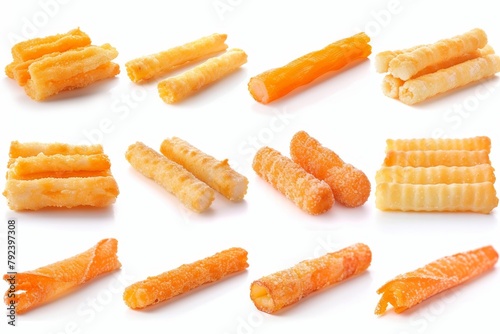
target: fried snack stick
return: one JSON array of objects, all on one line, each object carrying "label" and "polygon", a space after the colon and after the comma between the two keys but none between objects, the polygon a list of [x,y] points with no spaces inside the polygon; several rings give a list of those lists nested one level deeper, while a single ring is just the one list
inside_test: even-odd
[{"label": "fried snack stick", "polygon": [[472,183],[489,182],[494,183],[496,179],[494,173],[493,167],[489,164],[482,164],[473,166],[456,166],[450,167],[444,166],[422,167],[404,167],[400,166],[382,167],[376,173],[376,184],[387,182],[413,184],[437,184],[442,183],[446,184],[459,183]]},{"label": "fried snack stick", "polygon": [[429,184],[378,183],[376,187],[376,207],[381,210],[386,211],[427,211],[450,212],[474,212],[487,214],[498,206],[498,200],[494,186],[492,182],[482,182],[480,183]]},{"label": "fried snack stick", "polygon": [[390,61],[388,70],[394,76],[405,81],[410,79],[423,69],[434,64],[438,64],[482,48],[487,45],[487,38],[486,34],[483,30],[476,28],[464,34],[448,39],[444,39],[432,44],[426,45],[407,53],[400,54]]},{"label": "fried snack stick", "polygon": [[256,76],[251,78],[248,84],[248,89],[254,99],[261,103],[266,104],[286,95],[296,88],[306,85],[326,73],[339,70],[349,64],[362,59],[366,59],[371,53],[371,47],[368,43],[371,39],[364,33],[359,33],[350,37],[335,42],[320,50],[314,51],[296,59],[284,66],[266,71]]},{"label": "fried snack stick", "polygon": [[133,309],[141,309],[162,302],[166,301],[176,296],[187,292],[207,283],[218,281],[231,274],[245,270],[248,266],[247,259],[247,251],[241,248],[230,248],[203,259],[189,264],[184,264],[177,268],[163,273],[159,275],[150,277],[142,281],[132,284],[125,289],[123,296],[124,301],[127,306]]},{"label": "fried snack stick", "polygon": [[399,89],[399,99],[404,103],[410,105],[418,103],[438,94],[449,91],[455,88],[461,87],[476,81],[493,76],[495,73],[500,72],[500,56],[496,55],[487,55],[485,56],[476,58],[439,71],[406,81]]},{"label": "fried snack stick", "polygon": [[187,63],[205,58],[210,55],[227,49],[225,42],[227,34],[213,34],[182,45],[157,53],[135,59],[130,61],[125,64],[128,76],[135,83],[151,79],[174,69]]},{"label": "fried snack stick", "polygon": [[[84,252],[67,259],[30,271],[14,274],[16,283],[16,294],[14,299],[8,298],[8,293],[6,293],[4,299],[7,305],[12,299],[16,304],[16,313],[22,314],[36,307],[54,300],[79,287],[95,278],[118,269],[122,266],[117,257],[117,239],[102,239],[95,246]],[[9,274],[2,276],[6,281],[10,278]]]},{"label": "fried snack stick", "polygon": [[229,166],[227,159],[220,161],[194,147],[185,141],[176,137],[165,139],[162,143],[159,151],[169,159],[181,165],[199,179],[204,182],[227,198],[232,201],[238,201],[242,200],[247,191],[248,179],[235,171]]},{"label": "fried snack stick", "polygon": [[347,164],[333,151],[323,146],[315,139],[311,137],[304,131],[299,131],[293,137],[290,144],[290,154],[293,160],[308,172],[312,174],[319,179],[324,181],[329,185],[332,190],[335,200],[348,207],[357,207],[365,203],[369,196],[371,188],[371,185],[366,175],[360,170],[349,164]]},{"label": "fried snack stick", "polygon": [[82,155],[103,154],[103,150],[102,145],[98,144],[94,145],[73,145],[65,143],[51,143],[29,142],[12,141],[10,145],[9,156],[12,160],[19,157],[26,157],[35,156],[42,152],[45,155],[55,155],[53,154],[71,155],[75,154]]},{"label": "fried snack stick", "polygon": [[29,180],[8,179],[3,194],[8,200],[8,205],[11,210],[19,211],[22,210],[37,210],[48,207],[64,207],[68,208],[84,206],[101,207],[105,207],[114,203],[119,193],[117,184],[115,180],[112,176],[94,176],[90,177],[79,177],[57,178],[51,177]]},{"label": "fried snack stick", "polygon": [[296,303],[303,298],[314,292],[345,280],[359,274],[367,269],[370,265],[372,256],[370,248],[364,244],[358,243],[335,252],[330,253],[314,259],[303,261],[292,267],[261,278],[252,283],[250,289],[250,297],[258,310],[268,313],[274,313],[285,307]]},{"label": "fried snack stick", "polygon": [[485,150],[489,154],[491,147],[491,141],[489,137],[485,136],[475,136],[477,137],[461,138],[426,138],[404,139],[386,139],[386,152],[391,151],[418,151],[441,150]]},{"label": "fried snack stick", "polygon": [[231,49],[219,56],[208,59],[203,63],[190,69],[179,75],[162,80],[158,85],[158,92],[163,101],[171,104],[179,101],[198,91],[208,85],[230,74],[247,62],[247,55],[242,49]]},{"label": "fried snack stick", "polygon": [[420,45],[409,48],[400,50],[390,50],[379,52],[375,57],[375,68],[378,73],[384,73],[388,71],[389,69],[389,65],[390,61],[399,55],[402,54],[411,52],[423,46],[428,46],[426,45]]},{"label": "fried snack stick", "polygon": [[140,142],[130,145],[125,155],[130,164],[138,171],[145,176],[153,180],[175,196],[187,207],[196,212],[201,212],[209,208],[215,197],[214,191],[207,185],[199,180],[180,165],[174,162]]},{"label": "fried snack stick", "polygon": [[490,164],[489,154],[487,150],[436,150],[432,151],[421,150],[417,151],[387,151],[383,166],[392,166],[396,165],[403,166],[424,167],[428,167],[441,165],[446,166],[472,166],[480,164]]},{"label": "fried snack stick", "polygon": [[327,183],[316,178],[307,172],[299,165],[290,159],[282,155],[274,149],[267,147],[262,147],[256,154],[254,158],[252,167],[257,174],[292,201],[303,210],[312,215],[317,215],[327,211],[334,205],[334,197],[331,189]]},{"label": "fried snack stick", "polygon": [[395,313],[400,313],[441,292],[459,285],[492,269],[498,260],[498,252],[491,246],[486,246],[477,249],[444,257],[428,264],[414,271],[400,275],[385,284],[377,290],[377,293],[382,295],[380,300],[375,309],[375,314],[380,315],[384,314],[389,304],[393,305]]}]

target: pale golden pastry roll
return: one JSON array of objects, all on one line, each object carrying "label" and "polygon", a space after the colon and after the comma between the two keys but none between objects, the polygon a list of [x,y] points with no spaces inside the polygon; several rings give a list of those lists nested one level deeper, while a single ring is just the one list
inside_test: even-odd
[{"label": "pale golden pastry roll", "polygon": [[227,35],[218,33],[203,37],[183,45],[174,47],[170,49],[153,54],[137,58],[127,62],[125,65],[129,78],[135,83],[151,79],[174,69],[187,63],[208,57],[210,55],[227,49],[225,42]]},{"label": "pale golden pastry roll", "polygon": [[413,184],[391,183],[381,183],[377,184],[375,195],[377,208],[384,211],[429,211],[452,212],[467,212],[490,213],[498,204],[498,200],[494,186],[492,182],[480,182],[482,183],[438,184]]},{"label": "pale golden pastry roll", "polygon": [[214,190],[201,181],[183,167],[140,142],[130,145],[125,155],[130,164],[138,171],[145,176],[153,180],[175,196],[187,207],[196,212],[202,212],[209,208],[215,197]]},{"label": "pale golden pastry roll", "polygon": [[428,151],[423,150],[419,151],[387,151],[383,166],[390,166],[397,165],[402,166],[425,167],[437,166],[441,165],[446,166],[472,166],[480,164],[490,164],[489,153],[485,150],[476,150],[472,151],[468,150],[440,150]]},{"label": "pale golden pastry roll", "polygon": [[190,69],[179,75],[162,80],[158,85],[158,92],[161,98],[167,103],[174,103],[179,101],[198,91],[208,85],[226,76],[234,71],[247,62],[247,55],[242,49],[230,49],[220,56],[214,57],[207,60],[201,64]]},{"label": "pale golden pastry roll", "polygon": [[9,157],[12,158],[35,156],[42,152],[45,155],[61,154],[66,155],[71,155],[75,154],[82,155],[103,154],[103,148],[101,144],[89,145],[75,145],[64,143],[54,142],[56,143],[27,142],[12,141],[10,145]]},{"label": "pale golden pastry roll", "polygon": [[399,88],[403,85],[405,81],[395,77],[391,74],[387,74],[383,79],[381,87],[382,87],[382,92],[387,96],[396,99],[399,97]]},{"label": "pale golden pastry roll", "polygon": [[476,58],[433,73],[428,74],[406,81],[399,89],[399,99],[404,103],[410,105],[421,102],[431,97],[451,90],[492,76],[496,73],[500,71],[500,56],[496,55],[487,55],[485,56]]},{"label": "pale golden pastry roll", "polygon": [[112,176],[98,176],[94,177],[46,178],[30,180],[24,180],[8,179],[3,194],[7,199],[9,208],[16,211],[25,210],[37,210],[48,207],[64,207],[69,208],[83,206],[104,207],[114,203],[119,193],[117,184],[115,180]]},{"label": "pale golden pastry roll", "polygon": [[196,148],[187,142],[177,137],[173,137],[164,140],[161,145],[160,152],[171,160],[181,165],[199,179],[204,182],[227,198],[232,201],[238,201],[242,200],[247,191],[248,179],[244,176],[234,170],[230,167],[227,159],[220,161]]},{"label": "pale golden pastry roll", "polygon": [[424,138],[402,139],[386,139],[386,152],[391,151],[419,151],[442,150],[486,150],[489,154],[491,147],[491,139],[486,136],[475,136],[477,137],[459,138]]},{"label": "pale golden pastry roll", "polygon": [[421,167],[413,167],[409,166],[405,167],[400,166],[382,167],[376,173],[375,179],[377,184],[393,182],[396,183],[419,184],[437,184],[441,183],[445,184],[460,183],[472,183],[489,182],[494,183],[496,179],[494,173],[494,168],[488,164],[481,164],[473,166],[455,166],[451,167],[445,166]]},{"label": "pale golden pastry roll", "polygon": [[448,39],[443,39],[433,44],[426,45],[409,52],[400,54],[391,60],[389,64],[389,72],[396,77],[406,81],[425,68],[434,64],[438,64],[484,47],[487,43],[487,38],[486,34],[483,30],[476,28],[464,34]]},{"label": "pale golden pastry roll", "polygon": [[410,48],[398,50],[390,50],[379,52],[375,57],[375,68],[378,73],[384,73],[388,71],[389,69],[389,65],[390,61],[396,57],[401,54],[408,53],[417,49],[425,45],[419,45]]}]

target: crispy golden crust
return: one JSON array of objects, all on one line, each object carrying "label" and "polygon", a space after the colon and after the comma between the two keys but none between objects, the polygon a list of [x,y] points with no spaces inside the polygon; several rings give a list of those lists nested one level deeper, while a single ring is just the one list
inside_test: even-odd
[{"label": "crispy golden crust", "polygon": [[42,152],[45,155],[55,155],[53,154],[71,155],[75,154],[82,155],[103,154],[103,150],[102,145],[98,144],[94,145],[75,145],[64,143],[21,142],[17,141],[12,141],[10,146],[9,155],[10,158],[26,157],[35,156]]},{"label": "crispy golden crust", "polygon": [[405,167],[401,166],[381,167],[376,174],[376,184],[388,182],[412,184],[442,184],[465,183],[472,183],[489,182],[494,183],[496,179],[494,173],[493,167],[489,164],[481,164],[473,166],[451,166],[413,167],[409,166]]},{"label": "crispy golden crust", "polygon": [[475,136],[477,137],[459,138],[424,138],[402,139],[387,139],[386,144],[386,152],[391,151],[424,151],[447,150],[483,150],[489,153],[491,148],[491,139],[486,136]]},{"label": "crispy golden crust", "polygon": [[490,164],[489,154],[487,150],[426,150],[404,151],[391,151],[387,151],[384,161],[384,166],[392,166],[396,165],[403,166],[424,167],[428,167],[441,165],[446,166],[472,166],[480,164]]}]

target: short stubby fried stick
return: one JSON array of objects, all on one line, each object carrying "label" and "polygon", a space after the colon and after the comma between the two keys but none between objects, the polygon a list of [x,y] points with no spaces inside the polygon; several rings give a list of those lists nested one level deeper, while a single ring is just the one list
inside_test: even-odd
[{"label": "short stubby fried stick", "polygon": [[408,184],[387,182],[377,184],[375,194],[376,199],[375,203],[377,208],[384,211],[398,211],[451,212],[474,212],[488,214],[498,206],[498,200],[493,182],[469,183],[439,184]]},{"label": "short stubby fried stick", "polygon": [[161,144],[159,151],[169,159],[181,165],[199,179],[204,182],[227,198],[232,201],[238,201],[242,200],[247,191],[248,183],[248,179],[244,176],[234,170],[230,167],[227,159],[220,161],[196,148],[187,142],[177,137],[173,137],[164,140]]},{"label": "short stubby fried stick", "polygon": [[381,298],[375,309],[375,314],[380,315],[385,313],[389,304],[393,305],[395,313],[401,313],[429,298],[437,294],[446,290],[457,286],[492,269],[498,261],[498,252],[491,246],[485,246],[480,248],[444,257],[430,263],[416,270],[398,276],[388,282],[378,289],[376,293],[381,294]]},{"label": "short stubby fried stick", "polygon": [[303,261],[292,267],[261,278],[252,283],[250,289],[250,297],[258,310],[268,313],[273,313],[277,312],[283,308],[296,303],[305,297],[314,292],[333,285],[363,272],[369,267],[372,258],[372,254],[370,249],[366,244],[358,243],[337,251],[329,253],[314,259]]},{"label": "short stubby fried stick", "polygon": [[214,190],[197,178],[183,167],[140,142],[130,145],[125,154],[126,158],[135,169],[145,176],[153,180],[175,196],[187,207],[196,212],[202,212],[209,208],[215,197]]},{"label": "short stubby fried stick", "polygon": [[386,139],[386,152],[391,151],[419,151],[452,150],[484,150],[489,154],[491,147],[491,139],[486,136],[475,136],[477,137],[459,138],[424,138],[402,139]]},{"label": "short stubby fried stick", "polygon": [[223,54],[219,56],[211,58],[179,75],[162,80],[158,84],[158,92],[163,101],[170,104],[180,101],[212,83],[219,80],[233,72],[247,62],[247,55],[242,49],[230,49]]},{"label": "short stubby fried stick", "polygon": [[247,251],[241,248],[233,247],[217,253],[211,256],[189,264],[184,264],[177,268],[135,283],[125,288],[123,298],[126,305],[132,309],[142,309],[170,299],[174,297],[197,288],[205,284],[218,281],[227,276],[244,270],[248,267],[247,258]]},{"label": "short stubby fried stick", "polygon": [[494,183],[496,180],[494,173],[494,168],[489,164],[481,164],[473,166],[442,166],[422,167],[400,166],[382,167],[377,171],[375,179],[377,184],[387,182],[413,184],[433,184],[472,183],[489,182]]},{"label": "short stubby fried stick", "polygon": [[486,150],[429,150],[407,151],[391,151],[386,151],[386,156],[384,160],[383,166],[391,166],[396,165],[403,166],[424,167],[428,167],[441,165],[446,166],[472,166],[480,164],[490,164],[489,152]]},{"label": "short stubby fried stick", "polygon": [[293,137],[290,144],[290,154],[293,160],[308,172],[312,174],[319,179],[325,181],[331,188],[336,201],[347,207],[357,207],[363,205],[367,200],[370,194],[371,188],[370,182],[365,174],[360,170],[349,164],[347,164],[333,151],[323,146],[314,138],[304,131],[299,131]]},{"label": "short stubby fried stick", "polygon": [[130,80],[136,83],[149,80],[172,70],[193,61],[200,60],[218,52],[226,50],[227,46],[225,43],[227,36],[226,34],[216,34],[218,33],[203,37],[183,45],[174,47],[170,49],[153,54],[137,58],[127,62],[125,65]]},{"label": "short stubby fried stick", "polygon": [[483,48],[487,43],[487,38],[486,34],[483,30],[476,28],[464,34],[447,39],[443,39],[433,44],[426,45],[409,52],[400,54],[389,62],[389,72],[396,77],[406,81],[425,68],[432,65],[441,63],[460,56],[466,53],[474,52],[475,50]]},{"label": "short stubby fried stick", "polygon": [[[22,314],[34,308],[52,301],[79,287],[95,278],[119,269],[121,266],[117,256],[117,249],[118,243],[116,239],[109,238],[99,241],[95,246],[84,252],[58,262],[30,271],[22,272],[15,274],[16,290],[15,298],[9,298],[7,291],[4,298],[7,304],[13,301],[16,303],[16,313]],[[6,281],[10,278],[9,274],[2,276]],[[39,250],[37,255],[40,256]]]},{"label": "short stubby fried stick", "polygon": [[267,147],[263,147],[257,151],[254,158],[252,167],[257,174],[292,201],[300,208],[309,214],[316,215],[326,212],[333,206],[335,200],[330,186],[324,181],[318,179],[304,170],[301,166],[272,148]]},{"label": "short stubby fried stick", "polygon": [[485,56],[476,58],[436,72],[421,76],[417,78],[406,81],[399,89],[399,99],[404,103],[410,105],[418,103],[434,96],[468,84],[474,82],[493,76],[495,73],[500,72],[500,56],[496,55],[487,55]]},{"label": "short stubby fried stick", "polygon": [[98,207],[105,207],[114,203],[119,193],[118,186],[113,176],[93,176],[91,177],[67,177],[61,178],[49,177],[37,179],[27,180],[7,179],[3,194],[8,200],[8,205],[11,210],[21,211],[22,210],[38,210],[43,208],[52,207],[70,208],[83,206]]},{"label": "short stubby fried stick", "polygon": [[48,155],[60,154],[65,155],[82,155],[103,154],[103,148],[101,144],[87,145],[75,145],[64,143],[54,142],[56,143],[28,142],[11,141],[9,152],[9,158],[14,159],[20,157],[26,157],[35,156],[41,153]]}]

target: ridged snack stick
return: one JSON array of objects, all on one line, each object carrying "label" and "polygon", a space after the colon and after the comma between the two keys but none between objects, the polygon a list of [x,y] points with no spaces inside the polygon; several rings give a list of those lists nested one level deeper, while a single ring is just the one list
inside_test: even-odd
[{"label": "ridged snack stick", "polygon": [[212,34],[187,43],[183,45],[174,47],[164,51],[130,60],[125,65],[130,80],[136,83],[149,80],[166,73],[187,63],[205,58],[210,55],[227,49],[225,42],[227,34]]},{"label": "ridged snack stick", "polygon": [[241,248],[230,248],[198,261],[188,264],[184,264],[177,268],[135,283],[125,288],[123,298],[126,305],[132,309],[142,309],[168,300],[176,296],[200,287],[201,285],[221,280],[225,276],[245,270],[248,266],[247,259],[247,251]]},{"label": "ridged snack stick", "polygon": [[262,147],[255,155],[252,166],[255,172],[262,178],[293,202],[300,208],[310,214],[317,215],[327,211],[334,205],[334,197],[331,189],[326,182],[320,180],[307,172],[299,165],[290,159],[282,155],[277,151],[268,147]]},{"label": "ridged snack stick", "polygon": [[459,138],[425,138],[403,139],[386,139],[386,152],[391,151],[413,151],[458,150],[483,150],[489,153],[491,148],[491,139],[486,136],[475,136],[477,137]]},{"label": "ridged snack stick", "polygon": [[98,144],[92,145],[75,145],[64,143],[58,143],[26,142],[12,141],[10,145],[9,156],[11,158],[26,157],[35,156],[42,152],[45,155],[55,155],[53,154],[71,155],[76,154],[81,155],[102,154],[103,150],[102,145]]},{"label": "ridged snack stick", "polygon": [[[117,254],[117,239],[103,239],[87,251],[61,261],[33,270],[15,274],[16,289],[17,293],[13,299],[8,298],[8,290],[6,293],[4,299],[7,305],[12,299],[16,304],[16,310],[17,314],[22,314],[34,308],[57,299],[99,276],[111,272],[120,268],[121,264],[118,259]],[[6,282],[11,277],[8,273],[3,276]]]},{"label": "ridged snack stick", "polygon": [[228,163],[227,159],[220,161],[196,148],[187,142],[177,137],[173,137],[164,140],[161,145],[160,152],[169,159],[181,165],[199,179],[204,182],[227,198],[232,201],[238,201],[242,200],[247,191],[248,179],[231,168]]},{"label": "ridged snack stick", "polygon": [[250,289],[250,297],[257,309],[267,313],[275,313],[283,308],[296,303],[310,294],[314,292],[333,285],[361,273],[367,269],[371,262],[372,256],[370,248],[366,244],[358,243],[335,252],[329,253],[317,258],[303,261],[288,269],[283,270],[261,278],[252,283]]},{"label": "ridged snack stick", "polygon": [[428,167],[441,165],[448,166],[472,166],[480,164],[490,164],[489,154],[487,150],[420,150],[418,151],[387,151],[384,161],[384,166],[390,166],[397,165],[401,166]]},{"label": "ridged snack stick", "polygon": [[377,208],[384,211],[424,211],[428,212],[432,211],[449,212],[474,212],[488,214],[498,206],[498,200],[494,186],[492,182],[470,183],[438,184],[414,184],[390,183],[377,183],[375,195],[376,199],[375,203]]},{"label": "ridged snack stick", "polygon": [[419,45],[417,46],[411,47],[406,49],[396,50],[389,50],[380,52],[376,54],[375,59],[375,68],[378,73],[384,73],[388,71],[389,69],[389,65],[390,61],[396,57],[401,54],[408,53],[417,49],[425,45]]},{"label": "ridged snack stick", "polygon": [[247,62],[247,55],[243,50],[234,48],[227,50],[224,54],[209,59],[193,68],[188,70],[181,74],[163,80],[158,83],[158,92],[163,101],[170,104],[181,101],[196,92],[214,82],[223,78],[236,70]]},{"label": "ridged snack stick", "polygon": [[196,212],[202,212],[209,208],[215,197],[214,191],[207,185],[199,180],[182,166],[171,160],[140,142],[130,145],[125,154],[126,158],[135,169],[145,176],[153,180],[169,192],[176,196],[185,206]]},{"label": "ridged snack stick", "polygon": [[487,246],[476,249],[444,257],[430,263],[416,270],[398,276],[388,282],[378,289],[376,293],[381,294],[381,298],[375,309],[375,314],[380,315],[385,313],[389,304],[393,306],[396,313],[400,313],[443,291],[457,286],[492,269],[498,260],[498,252],[491,246]]}]

